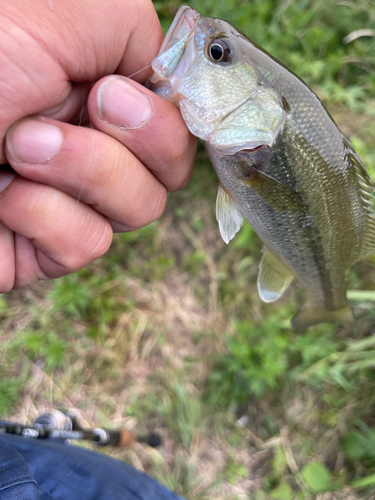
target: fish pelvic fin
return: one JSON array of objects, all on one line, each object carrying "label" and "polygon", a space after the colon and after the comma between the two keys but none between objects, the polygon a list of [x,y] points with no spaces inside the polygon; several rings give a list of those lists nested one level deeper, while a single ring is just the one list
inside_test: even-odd
[{"label": "fish pelvic fin", "polygon": [[265,247],[262,248],[263,255],[261,260],[257,283],[259,296],[264,302],[268,303],[273,302],[281,298],[295,277],[286,266]]},{"label": "fish pelvic fin", "polygon": [[303,330],[314,325],[321,323],[339,323],[344,325],[348,325],[354,322],[353,314],[350,306],[347,305],[341,309],[329,310],[318,308],[306,308],[297,313],[292,319],[291,324],[294,329],[299,330]]},{"label": "fish pelvic fin", "polygon": [[227,243],[232,239],[242,226],[244,219],[242,215],[237,208],[232,199],[223,188],[220,184],[219,186],[216,203],[216,216],[219,226],[221,236],[225,243]]}]

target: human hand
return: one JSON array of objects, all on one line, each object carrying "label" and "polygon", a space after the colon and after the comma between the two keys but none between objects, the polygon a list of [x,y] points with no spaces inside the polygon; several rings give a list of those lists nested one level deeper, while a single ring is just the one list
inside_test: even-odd
[{"label": "human hand", "polygon": [[[130,231],[148,224],[160,216],[165,208],[166,192],[185,187],[191,175],[195,152],[195,140],[188,131],[177,109],[142,86],[149,75],[149,70],[141,71],[130,80],[121,76],[104,76],[113,74],[129,76],[148,66],[159,50],[163,35],[151,0],[66,0],[62,2],[51,0],[15,0],[11,2],[0,0],[0,111],[0,164],[9,163],[16,173],[0,169],[0,293],[23,287],[40,280],[60,277],[78,270],[105,253],[111,243],[113,231]],[[73,125],[81,120],[82,109],[96,129]]]}]

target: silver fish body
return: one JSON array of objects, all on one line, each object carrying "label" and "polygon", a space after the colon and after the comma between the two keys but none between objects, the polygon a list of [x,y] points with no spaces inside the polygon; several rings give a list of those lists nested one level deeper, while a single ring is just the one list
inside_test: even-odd
[{"label": "silver fish body", "polygon": [[243,217],[249,222],[265,244],[258,279],[258,290],[263,301],[272,302],[280,298],[295,277],[306,288],[307,304],[292,320],[292,326],[300,329],[322,322],[351,322],[353,318],[346,297],[350,267],[357,261],[375,253],[375,219],[372,208],[373,188],[368,175],[353,147],[340,131],[315,94],[296,76],[225,21],[203,17],[187,6],[180,9],[167,35],[158,57],[153,63],[154,75],[152,79],[156,92],[179,106],[183,117],[192,133],[203,140],[220,181],[217,203],[217,216],[222,237],[227,243],[241,227]]}]

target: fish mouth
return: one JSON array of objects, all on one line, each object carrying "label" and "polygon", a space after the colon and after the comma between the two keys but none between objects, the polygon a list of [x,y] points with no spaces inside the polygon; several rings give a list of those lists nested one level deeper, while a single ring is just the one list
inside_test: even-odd
[{"label": "fish mouth", "polygon": [[172,47],[175,45],[192,32],[196,25],[196,21],[200,15],[197,11],[186,5],[184,5],[179,8],[173,21],[167,33],[159,52],[159,56],[164,52],[168,51]]},{"label": "fish mouth", "polygon": [[151,65],[154,72],[150,80],[152,90],[163,97],[169,96],[169,100],[173,102],[173,88],[186,71],[188,71],[190,65],[196,56],[194,46],[195,45],[188,42],[195,34],[197,21],[200,16],[195,10],[188,6],[182,6],[178,11],[172,24],[168,31],[157,57],[152,61]]},{"label": "fish mouth", "polygon": [[211,145],[212,148],[214,148],[218,157],[231,156],[240,156],[246,159],[253,160],[258,159],[266,154],[268,156],[270,152],[274,149],[271,145],[265,142],[249,142],[245,144],[236,144],[232,146],[228,145],[215,144],[214,141]]}]

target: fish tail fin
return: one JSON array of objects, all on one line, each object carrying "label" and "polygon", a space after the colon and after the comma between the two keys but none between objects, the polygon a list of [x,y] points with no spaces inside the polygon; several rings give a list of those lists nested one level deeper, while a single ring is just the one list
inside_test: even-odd
[{"label": "fish tail fin", "polygon": [[292,319],[291,324],[294,329],[303,330],[311,326],[321,323],[333,323],[350,324],[354,322],[354,319],[352,311],[349,305],[347,305],[340,309],[330,310],[319,308],[306,308],[297,313]]}]

